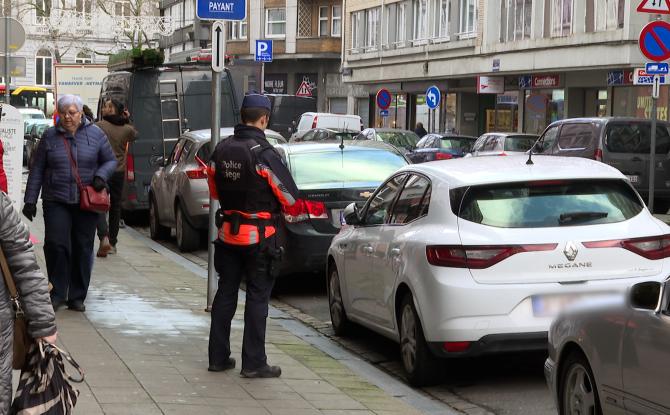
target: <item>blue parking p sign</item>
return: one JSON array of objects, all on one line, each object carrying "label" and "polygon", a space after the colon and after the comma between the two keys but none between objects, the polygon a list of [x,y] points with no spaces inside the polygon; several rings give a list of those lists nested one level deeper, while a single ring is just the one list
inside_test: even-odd
[{"label": "blue parking p sign", "polygon": [[244,20],[246,17],[246,0],[196,0],[196,13],[197,17],[203,20]]},{"label": "blue parking p sign", "polygon": [[272,40],[256,40],[255,57],[255,61],[262,62],[272,62],[273,58]]}]

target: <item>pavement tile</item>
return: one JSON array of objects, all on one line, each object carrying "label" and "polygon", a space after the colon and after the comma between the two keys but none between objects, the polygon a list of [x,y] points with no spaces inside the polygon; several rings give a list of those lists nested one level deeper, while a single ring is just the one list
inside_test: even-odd
[{"label": "pavement tile", "polygon": [[151,398],[147,394],[140,386],[136,387],[90,387],[97,401],[102,404],[110,404],[115,403],[119,404],[134,403],[147,403],[151,402]]},{"label": "pavement tile", "polygon": [[[152,404],[126,404],[122,405],[114,404],[103,404],[102,409],[105,415],[159,415],[163,414],[156,404],[150,403]],[[87,414],[87,412],[80,412],[83,414]],[[79,411],[82,408],[76,407]]]},{"label": "pavement tile", "polygon": [[353,409],[368,409],[359,402],[343,394],[328,394],[311,393],[301,395],[317,409],[340,409],[344,410]]},{"label": "pavement tile", "polygon": [[321,415],[321,411],[315,409],[293,408],[270,408],[269,411],[272,415]]},{"label": "pavement tile", "polygon": [[329,383],[323,380],[304,380],[286,379],[285,382],[288,385],[295,391],[302,394],[307,393],[338,394],[342,392]]}]

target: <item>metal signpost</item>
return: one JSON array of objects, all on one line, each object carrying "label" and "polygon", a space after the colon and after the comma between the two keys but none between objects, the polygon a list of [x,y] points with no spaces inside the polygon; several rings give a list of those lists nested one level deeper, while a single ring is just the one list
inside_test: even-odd
[{"label": "metal signpost", "polygon": [[[221,20],[244,20],[246,16],[246,0],[196,0],[196,14],[202,20],[214,20],[212,27],[212,119],[210,149],[212,155],[220,139],[220,130],[222,105],[221,100],[221,74],[225,69],[225,23]],[[214,266],[214,244],[208,243],[208,278],[207,301],[207,311],[210,311],[218,285],[218,280]],[[208,239],[210,243],[218,237],[218,230],[215,224],[216,211],[219,209],[218,200],[210,196]]]},{"label": "metal signpost", "polygon": [[261,62],[261,76],[260,78],[261,92],[265,92],[265,62],[272,62],[273,58],[273,45],[272,40],[256,40],[255,49],[255,61]]},{"label": "metal signpost", "polygon": [[429,117],[429,128],[430,132],[435,132],[435,118],[436,108],[439,106],[441,98],[441,92],[437,86],[433,85],[427,89],[426,94],[426,103],[428,107],[432,113],[432,117]]}]

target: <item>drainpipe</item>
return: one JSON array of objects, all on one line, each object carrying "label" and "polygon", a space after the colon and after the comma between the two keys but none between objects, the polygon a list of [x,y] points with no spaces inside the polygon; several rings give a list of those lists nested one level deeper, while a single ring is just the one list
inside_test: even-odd
[{"label": "drainpipe", "polygon": [[346,0],[342,0],[342,19],[341,24],[342,22],[341,35],[341,56],[340,73],[342,74],[344,66],[345,52],[346,26],[346,22],[348,19],[346,12]]},{"label": "drainpipe", "polygon": [[382,56],[383,42],[383,36],[384,32],[383,28],[384,22],[384,7],[385,5],[384,0],[381,0],[381,10],[380,14],[379,31],[380,38],[379,51],[379,63],[381,66],[383,60]]}]

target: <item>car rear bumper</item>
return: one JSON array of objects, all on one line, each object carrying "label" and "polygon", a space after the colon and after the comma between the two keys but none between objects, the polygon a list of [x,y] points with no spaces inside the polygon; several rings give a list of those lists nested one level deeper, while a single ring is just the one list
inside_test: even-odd
[{"label": "car rear bumper", "polygon": [[284,248],[285,252],[280,274],[283,276],[294,273],[313,273],[311,272],[325,273],[327,254],[331,242],[335,234],[330,234],[318,233],[309,223],[300,223],[298,224],[289,224],[284,227]]},{"label": "car rear bumper", "polygon": [[442,357],[471,357],[489,354],[495,354],[513,352],[536,351],[546,350],[548,342],[547,332],[537,332],[533,333],[522,333],[500,334],[487,335],[472,343],[468,349],[462,352],[447,352],[444,348],[444,342],[429,342],[428,345],[435,356]]}]

